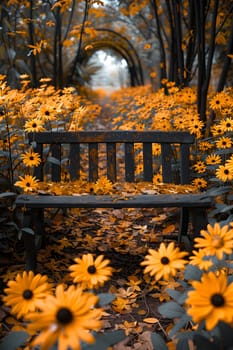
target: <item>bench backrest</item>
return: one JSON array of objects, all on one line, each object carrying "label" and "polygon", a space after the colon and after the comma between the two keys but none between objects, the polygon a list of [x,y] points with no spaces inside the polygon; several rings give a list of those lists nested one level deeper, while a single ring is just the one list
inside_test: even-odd
[{"label": "bench backrest", "polygon": [[[135,131],[79,131],[75,132],[42,132],[29,134],[29,142],[33,144],[34,151],[39,153],[43,160],[45,156],[51,165],[47,166],[48,162],[42,161],[41,165],[35,168],[34,174],[39,180],[44,181],[44,175],[51,170],[51,181],[61,181],[61,164],[67,164],[67,168],[69,172],[71,180],[78,179],[82,171],[82,160],[84,153],[87,164],[88,180],[92,182],[96,181],[99,176],[99,168],[100,148],[101,150],[101,158],[105,152],[106,160],[106,176],[113,182],[118,181],[118,172],[119,162],[124,168],[124,181],[131,182],[136,181],[135,170],[135,158],[141,146],[143,181],[152,181],[156,165],[158,171],[158,164],[162,165],[162,174],[163,182],[174,182],[173,171],[179,174],[179,178],[176,182],[182,184],[189,183],[189,163],[190,147],[194,141],[194,137],[187,132]],[[161,154],[158,158],[153,155],[152,148],[153,143],[161,145]],[[85,154],[85,146],[88,151]],[[102,144],[106,144],[103,148]]]}]

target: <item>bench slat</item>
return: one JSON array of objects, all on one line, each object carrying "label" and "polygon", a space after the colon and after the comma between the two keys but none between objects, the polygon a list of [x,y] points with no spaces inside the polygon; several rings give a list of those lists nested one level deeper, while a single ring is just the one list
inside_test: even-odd
[{"label": "bench slat", "polygon": [[79,179],[80,177],[80,144],[72,144],[70,145],[69,160],[69,165],[70,179],[72,180]]},{"label": "bench slat", "polygon": [[106,147],[107,157],[107,176],[110,181],[115,182],[116,182],[117,177],[116,160],[116,144],[114,143],[107,143]]},{"label": "bench slat", "polygon": [[189,159],[190,155],[190,149],[189,145],[185,144],[181,144],[180,147],[180,184],[188,184],[190,180],[190,174],[189,167],[187,167],[187,159]]},{"label": "bench slat", "polygon": [[145,142],[147,143],[143,143],[143,166],[144,172],[143,170],[144,176],[144,181],[152,182],[153,176],[153,170],[152,153],[152,145],[153,144]]},{"label": "bench slat", "polygon": [[162,194],[158,195],[134,195],[130,197],[130,194],[127,198],[122,198],[118,195],[96,195],[64,196],[30,195],[19,195],[17,198],[17,205],[20,206],[34,208],[145,208],[168,207],[185,207],[189,208],[196,207],[209,207],[211,203],[211,199],[203,194]]},{"label": "bench slat", "polygon": [[[58,164],[53,163],[51,164],[52,172],[51,170],[52,176],[52,181],[60,181],[61,179],[61,166]],[[59,144],[52,144],[51,147],[51,152],[52,156],[60,162],[61,162],[61,145]]]},{"label": "bench slat", "polygon": [[98,143],[94,142],[96,143],[93,143],[89,144],[89,180],[90,182],[94,182],[97,181],[98,177]]},{"label": "bench slat", "polygon": [[51,140],[56,143],[74,143],[81,142],[79,143],[114,142],[133,142],[138,143],[148,141],[146,142],[165,143],[185,143],[192,144],[195,140],[194,136],[187,132],[176,132],[170,131],[166,132],[156,131],[124,131],[117,130],[113,131],[88,131],[66,132],[49,132],[29,133],[29,142],[33,142],[33,139],[36,137],[37,142],[46,144],[47,143],[51,143]]},{"label": "bench slat", "polygon": [[162,166],[162,170],[163,182],[167,183],[171,183],[173,179],[172,178],[172,170],[171,166],[172,154],[172,149],[170,144],[166,143],[162,144],[161,145],[161,155],[162,161],[161,159]]},{"label": "bench slat", "polygon": [[134,144],[131,142],[127,142],[129,143],[125,143],[125,178],[127,182],[134,182],[134,165],[135,167],[134,158]]}]

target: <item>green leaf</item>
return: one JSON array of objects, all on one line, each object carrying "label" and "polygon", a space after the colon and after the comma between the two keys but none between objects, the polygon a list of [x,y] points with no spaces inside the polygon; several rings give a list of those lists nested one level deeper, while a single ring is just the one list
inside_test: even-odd
[{"label": "green leaf", "polygon": [[[220,186],[222,187],[215,188],[208,191],[207,190],[207,194],[208,196],[212,196],[214,197],[219,195],[224,194],[230,191],[231,189],[231,187],[229,186]],[[219,183],[219,180],[218,181]]]},{"label": "green leaf", "polygon": [[233,209],[233,205],[225,205],[224,208],[219,212],[223,213],[229,211],[231,211]]},{"label": "green leaf", "polygon": [[171,338],[177,333],[185,326],[191,321],[191,317],[189,315],[185,314],[175,323],[175,325],[171,330],[169,333],[169,337],[171,337]]},{"label": "green leaf", "polygon": [[0,341],[0,350],[15,350],[19,347],[24,345],[29,335],[26,332],[22,331],[19,331],[15,332],[11,332]]},{"label": "green leaf", "polygon": [[115,299],[115,295],[108,293],[99,293],[98,295],[99,299],[99,303],[98,301],[99,306],[101,306],[101,307],[106,305],[113,301]]},{"label": "green leaf", "polygon": [[185,279],[188,280],[195,280],[200,281],[201,277],[203,273],[203,271],[202,271],[196,266],[191,265],[187,265],[185,269],[184,276]]},{"label": "green leaf", "polygon": [[156,333],[152,333],[151,335],[151,339],[154,349],[159,350],[168,350],[168,347],[167,347],[165,342],[163,338],[158,334]]},{"label": "green leaf", "polygon": [[119,330],[121,331],[109,332],[111,333],[106,333],[99,335],[95,335],[95,342],[93,345],[83,344],[82,345],[82,350],[107,350],[109,347],[114,345],[118,343],[124,339],[125,338],[125,334],[124,331],[123,331]]},{"label": "green leaf", "polygon": [[[177,344],[176,346],[176,350],[186,350],[190,349],[188,339],[180,339]],[[200,350],[199,347],[198,350]]]},{"label": "green leaf", "polygon": [[53,164],[58,165],[60,166],[61,164],[61,162],[56,158],[52,156],[49,156],[47,159],[47,161]]},{"label": "green leaf", "polygon": [[0,194],[0,198],[6,198],[11,197],[12,198],[16,197],[16,193],[12,192],[5,192]]},{"label": "green leaf", "polygon": [[25,233],[33,235],[35,235],[34,229],[33,231],[32,229],[28,227],[25,227],[20,230],[24,233]]},{"label": "green leaf", "polygon": [[159,305],[158,311],[165,317],[173,319],[174,318],[179,318],[183,316],[185,312],[184,308],[180,306],[180,305],[175,302],[171,301],[161,305],[160,307]]},{"label": "green leaf", "polygon": [[180,303],[179,302],[178,300],[182,297],[181,296],[184,294],[174,289],[167,288],[166,291],[171,298],[173,298],[176,302]]}]

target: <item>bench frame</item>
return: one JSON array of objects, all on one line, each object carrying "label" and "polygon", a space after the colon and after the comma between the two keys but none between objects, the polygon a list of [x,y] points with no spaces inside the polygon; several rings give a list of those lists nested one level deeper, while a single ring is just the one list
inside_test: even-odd
[{"label": "bench frame", "polygon": [[[42,132],[29,134],[29,141],[35,152],[38,152],[43,160],[47,149],[53,160],[55,157],[58,162],[54,162],[48,167],[44,160],[39,166],[34,168],[34,176],[42,182],[50,170],[51,181],[61,181],[61,167],[59,163],[63,156],[64,147],[67,147],[69,161],[68,170],[71,181],[80,178],[82,166],[82,159],[83,145],[88,145],[88,178],[90,182],[98,181],[99,153],[99,144],[106,144],[106,176],[113,182],[118,181],[118,158],[117,145],[121,143],[124,160],[124,181],[129,182],[139,181],[135,176],[135,144],[142,143],[143,163],[143,181],[152,182],[154,169],[153,162],[152,143],[159,143],[161,147],[161,154],[162,176],[164,183],[174,183],[174,167],[176,171],[176,180],[180,184],[190,184],[190,164],[189,160],[190,148],[194,142],[194,136],[186,132],[135,131],[78,131],[76,132]],[[180,225],[178,242],[187,237],[189,222],[192,217],[194,236],[199,235],[200,230],[208,224],[207,209],[211,207],[213,201],[204,193],[195,194],[194,193],[181,194],[131,195],[126,199],[117,199],[110,195],[58,196],[28,194],[18,195],[15,202],[16,207],[24,209],[23,226],[32,228],[38,234],[44,234],[44,209],[49,208],[156,208],[176,207],[180,209]],[[36,270],[36,258],[37,250],[35,242],[35,235],[23,232],[25,250],[26,270]],[[178,169],[174,161],[174,144],[178,153],[179,163]],[[177,172],[179,173],[179,179],[177,180]]]}]

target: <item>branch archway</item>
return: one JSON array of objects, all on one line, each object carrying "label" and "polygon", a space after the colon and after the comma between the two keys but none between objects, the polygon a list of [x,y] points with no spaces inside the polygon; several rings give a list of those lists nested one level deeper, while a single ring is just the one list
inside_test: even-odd
[{"label": "branch archway", "polygon": [[90,58],[96,51],[110,49],[115,52],[120,56],[125,59],[127,63],[129,72],[131,86],[144,85],[144,79],[142,67],[139,57],[136,51],[130,41],[122,35],[110,29],[99,28],[95,29],[100,33],[95,39],[83,41],[80,53],[77,64],[83,64],[89,60]]}]

